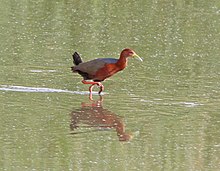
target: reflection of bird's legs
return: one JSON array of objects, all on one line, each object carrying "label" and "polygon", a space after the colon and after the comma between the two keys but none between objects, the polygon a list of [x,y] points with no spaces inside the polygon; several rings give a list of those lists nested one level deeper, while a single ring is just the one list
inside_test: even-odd
[{"label": "reflection of bird's legs", "polygon": [[104,100],[102,95],[99,95],[99,100],[97,100],[89,99],[93,102],[90,103],[81,102],[83,103],[81,103],[81,107],[102,107],[102,104]]},{"label": "reflection of bird's legs", "polygon": [[101,105],[104,100],[102,95],[99,95],[100,99],[98,101],[99,104]]},{"label": "reflection of bird's legs", "polygon": [[94,85],[96,85],[100,87],[100,91],[98,93],[100,94],[104,89],[104,87],[101,82],[96,82],[90,81],[82,80],[82,83],[85,84],[92,84],[89,88],[90,96],[92,94],[92,90]]}]

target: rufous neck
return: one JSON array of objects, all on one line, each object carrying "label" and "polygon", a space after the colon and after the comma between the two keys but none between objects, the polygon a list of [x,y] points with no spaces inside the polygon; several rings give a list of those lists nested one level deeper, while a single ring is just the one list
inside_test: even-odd
[{"label": "rufous neck", "polygon": [[121,69],[124,69],[127,65],[127,58],[121,55],[120,56],[120,57],[118,61],[117,60],[117,64],[120,68],[121,66]]}]

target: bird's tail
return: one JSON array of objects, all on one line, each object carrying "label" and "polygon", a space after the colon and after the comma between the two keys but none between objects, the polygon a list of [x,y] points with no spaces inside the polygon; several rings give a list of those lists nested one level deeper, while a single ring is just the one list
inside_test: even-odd
[{"label": "bird's tail", "polygon": [[76,66],[77,65],[83,62],[81,57],[80,56],[76,51],[72,56],[73,56],[73,62]]}]

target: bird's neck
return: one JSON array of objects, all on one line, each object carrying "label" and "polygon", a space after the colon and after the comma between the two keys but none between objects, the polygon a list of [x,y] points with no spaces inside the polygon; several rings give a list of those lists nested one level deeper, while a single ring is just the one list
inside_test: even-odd
[{"label": "bird's neck", "polygon": [[127,65],[127,58],[122,56],[121,56],[120,57],[116,64],[120,69],[124,69]]}]

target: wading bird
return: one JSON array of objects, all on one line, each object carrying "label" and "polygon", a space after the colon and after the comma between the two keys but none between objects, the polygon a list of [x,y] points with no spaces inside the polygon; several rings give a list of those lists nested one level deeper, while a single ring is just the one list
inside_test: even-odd
[{"label": "wading bird", "polygon": [[126,48],[121,52],[120,57],[119,59],[111,58],[100,58],[92,60],[87,62],[83,62],[82,59],[78,53],[76,51],[73,55],[73,63],[76,65],[72,67],[71,68],[73,72],[78,72],[83,78],[82,83],[85,84],[92,84],[89,88],[90,95],[92,94],[92,90],[95,84],[96,85],[100,87],[99,94],[104,90],[104,87],[101,82],[105,80],[107,78],[124,69],[127,65],[127,61],[128,57],[136,57],[141,61],[143,60],[132,50],[128,48]]}]

